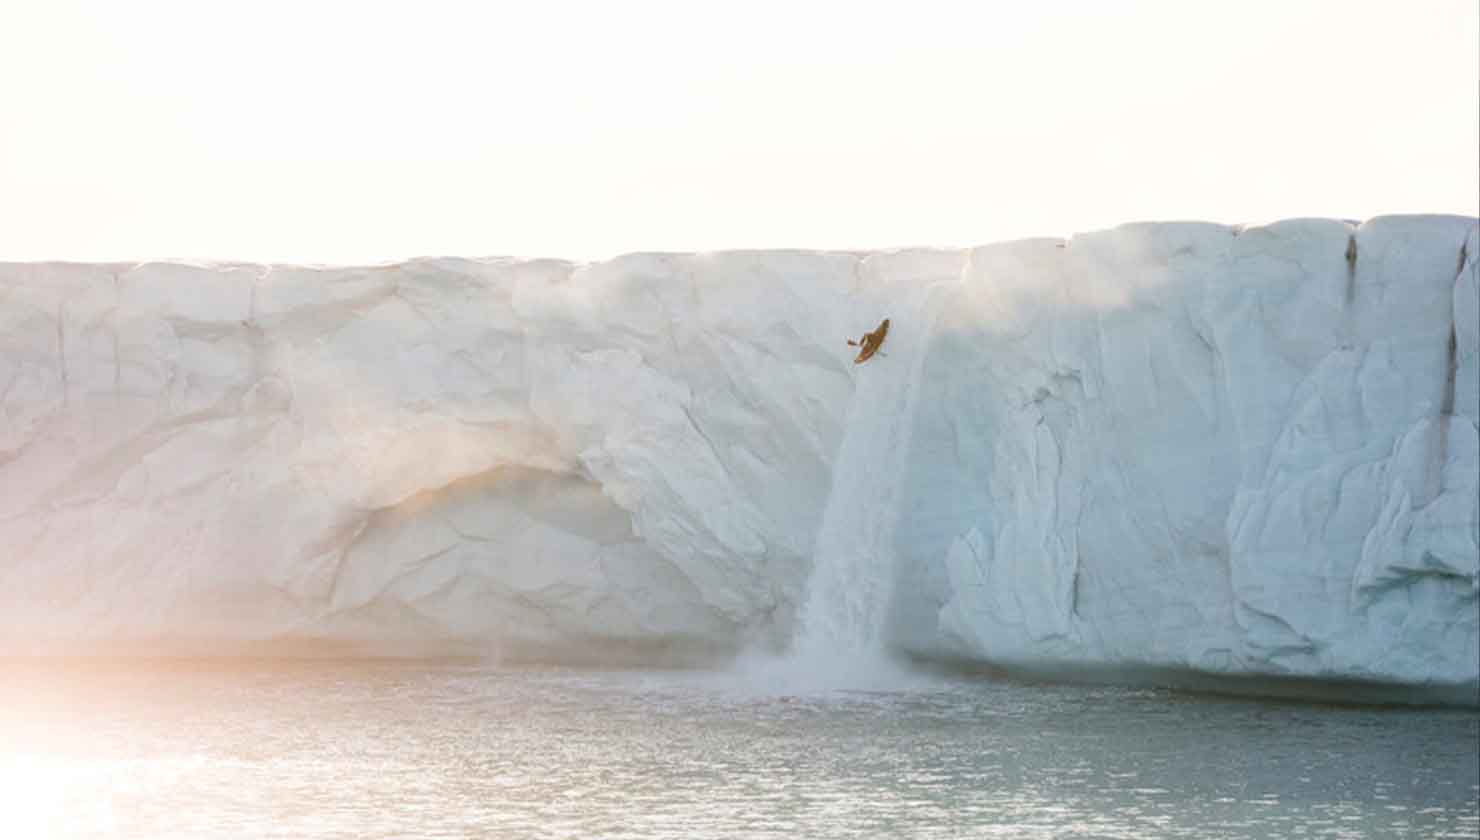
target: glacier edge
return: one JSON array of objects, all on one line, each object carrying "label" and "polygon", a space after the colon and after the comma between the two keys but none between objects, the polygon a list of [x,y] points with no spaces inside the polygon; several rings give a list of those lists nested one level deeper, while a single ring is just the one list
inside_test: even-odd
[{"label": "glacier edge", "polygon": [[[1144,223],[1075,236],[933,252],[632,254],[605,262],[433,259],[370,267],[0,264],[0,570],[0,651],[22,654],[340,650],[372,654],[492,653],[566,661],[715,660],[749,648],[783,650],[796,637],[837,460],[862,387],[900,358],[854,366],[844,341],[903,309],[922,284],[936,284],[936,316],[900,417],[911,444],[903,468],[884,470],[887,516],[888,626],[880,643],[923,658],[1048,669],[1124,668],[1480,690],[1480,235],[1475,218],[1400,215],[1361,223],[1300,218],[1247,229],[1202,223]],[[890,336],[909,339],[911,323],[895,321]]]}]

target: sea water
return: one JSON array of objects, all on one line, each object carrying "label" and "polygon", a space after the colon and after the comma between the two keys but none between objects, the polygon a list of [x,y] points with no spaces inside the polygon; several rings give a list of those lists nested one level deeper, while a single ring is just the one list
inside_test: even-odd
[{"label": "sea water", "polygon": [[711,673],[510,668],[475,662],[263,662],[235,661],[0,663],[0,837],[9,838],[500,838],[1187,837],[1475,838],[1480,828],[1480,718],[1474,710],[1344,706],[1260,701],[1148,689],[1045,684],[953,675],[885,674],[863,689],[834,687],[760,665]]}]

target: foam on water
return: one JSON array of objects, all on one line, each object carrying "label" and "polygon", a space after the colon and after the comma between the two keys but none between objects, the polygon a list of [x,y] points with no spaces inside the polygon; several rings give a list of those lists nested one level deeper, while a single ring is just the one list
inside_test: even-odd
[{"label": "foam on water", "polygon": [[828,656],[819,649],[804,648],[786,657],[753,654],[739,659],[727,670],[703,675],[701,679],[707,687],[728,696],[788,700],[803,698],[834,698],[858,694],[893,695],[923,691],[939,686],[940,679],[932,674],[912,668],[902,660],[889,657],[883,650],[859,650]]}]

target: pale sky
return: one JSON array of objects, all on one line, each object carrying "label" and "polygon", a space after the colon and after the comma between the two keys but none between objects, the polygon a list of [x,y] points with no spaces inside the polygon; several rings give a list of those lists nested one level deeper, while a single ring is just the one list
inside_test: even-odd
[{"label": "pale sky", "polygon": [[1359,219],[1395,212],[1480,213],[1480,18],[1476,0],[1067,2],[594,2],[446,3],[0,0],[0,259],[228,259],[346,263],[427,255],[601,257],[639,250],[960,246],[1035,235],[1057,236],[1139,220],[1198,219],[1239,224],[1310,215]]}]

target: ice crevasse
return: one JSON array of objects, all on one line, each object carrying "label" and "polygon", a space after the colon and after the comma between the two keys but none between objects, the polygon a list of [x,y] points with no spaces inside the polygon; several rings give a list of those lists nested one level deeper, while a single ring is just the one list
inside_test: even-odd
[{"label": "ice crevasse", "polygon": [[[962,250],[636,254],[594,264],[504,259],[429,259],[357,269],[245,264],[0,264],[0,653],[493,653],[565,661],[717,659],[743,650],[866,646],[936,659],[1025,667],[1115,667],[1458,687],[1473,694],[1480,681],[1480,230],[1472,217],[1402,216],[1367,221],[1291,220],[1253,228],[1166,222]],[[892,318],[882,354],[858,366],[843,341]]]}]

